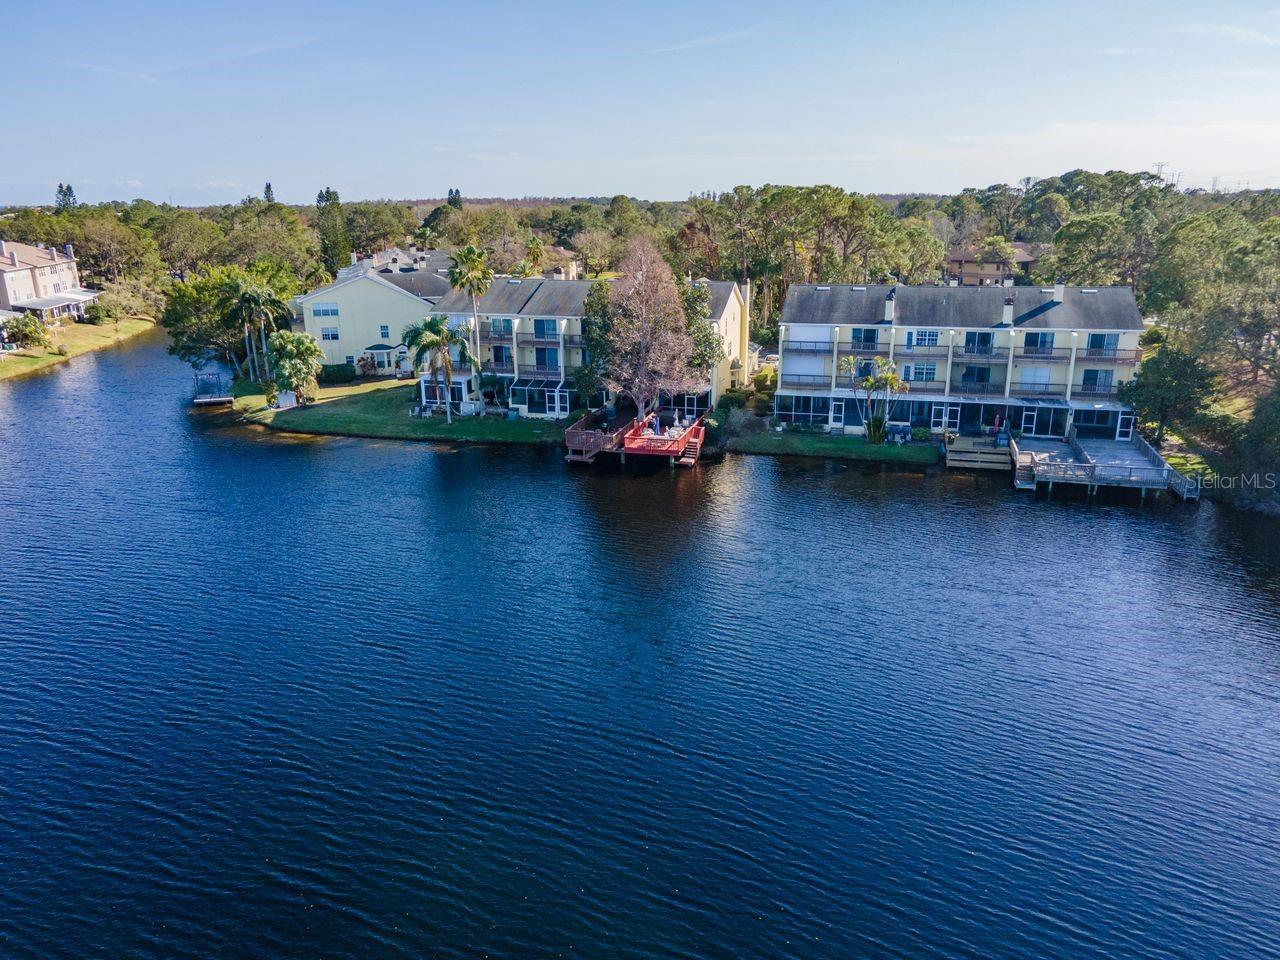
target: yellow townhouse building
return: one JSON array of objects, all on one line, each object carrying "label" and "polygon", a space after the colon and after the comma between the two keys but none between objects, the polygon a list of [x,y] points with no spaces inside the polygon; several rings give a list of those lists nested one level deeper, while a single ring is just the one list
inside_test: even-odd
[{"label": "yellow townhouse building", "polygon": [[779,382],[774,411],[781,420],[816,424],[835,432],[864,433],[862,379],[879,357],[892,363],[909,388],[888,413],[888,422],[941,431],[978,431],[1005,424],[1029,437],[1066,437],[1073,425],[1077,436],[1127,441],[1133,437],[1135,415],[1117,398],[1120,385],[1134,377],[1142,358],[1139,339],[1145,327],[1130,287],[903,286],[792,284],[780,318]]}]

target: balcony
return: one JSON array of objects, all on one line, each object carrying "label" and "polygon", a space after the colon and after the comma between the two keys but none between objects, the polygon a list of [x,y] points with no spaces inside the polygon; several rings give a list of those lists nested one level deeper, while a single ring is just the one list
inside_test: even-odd
[{"label": "balcony", "polygon": [[487,324],[481,324],[479,331],[479,339],[481,343],[497,343],[510,344],[512,337],[512,332],[509,330],[503,330],[494,328]]},{"label": "balcony", "polygon": [[1010,392],[1010,397],[1028,397],[1065,396],[1067,387],[1065,383],[1028,383],[1016,382],[1011,385]]},{"label": "balcony", "polygon": [[914,380],[904,381],[908,389],[908,392],[919,393],[938,393],[940,394],[945,392],[945,381],[939,380]]},{"label": "balcony", "polygon": [[780,387],[790,389],[813,390],[829,390],[831,386],[831,379],[830,375],[804,374],[789,374],[783,373],[780,378]]},{"label": "balcony", "polygon": [[558,346],[560,342],[560,338],[558,333],[547,334],[531,333],[519,333],[517,336],[517,341],[520,346]]},{"label": "balcony", "polygon": [[1072,386],[1072,394],[1073,398],[1085,399],[1110,400],[1117,398],[1119,384],[1077,384]]},{"label": "balcony", "polygon": [[830,354],[833,345],[831,341],[801,340],[788,339],[781,342],[782,350],[798,353],[809,353]]},{"label": "balcony", "polygon": [[996,381],[974,381],[958,379],[953,379],[951,388],[953,393],[978,396],[993,395],[1003,396],[1005,391],[1005,383],[1003,379]]},{"label": "balcony", "polygon": [[1078,351],[1077,362],[1083,361],[1135,365],[1140,361],[1142,354],[1141,349],[1091,348],[1086,347]]},{"label": "balcony", "polygon": [[889,352],[889,342],[854,340],[852,341],[839,341],[837,347],[839,356],[851,355],[863,357],[888,356]]},{"label": "balcony", "polygon": [[1072,352],[1071,348],[1033,347],[1023,346],[1015,350],[1014,357],[1015,361],[1021,363],[1046,363],[1069,362]]},{"label": "balcony", "polygon": [[566,348],[582,348],[584,345],[584,339],[582,334],[572,334],[566,333],[563,337],[563,343]]},{"label": "balcony", "polygon": [[485,361],[481,365],[482,372],[486,374],[514,376],[514,363],[508,362]]},{"label": "balcony", "polygon": [[894,351],[895,360],[929,360],[946,359],[950,353],[947,345],[916,345],[908,346],[904,344],[898,344]]},{"label": "balcony", "polygon": [[1009,349],[996,347],[978,348],[957,347],[954,354],[954,361],[958,362],[984,364],[1007,364],[1009,357]]},{"label": "balcony", "polygon": [[553,378],[560,378],[562,374],[560,367],[554,366],[526,365],[522,364],[520,368],[521,377]]}]

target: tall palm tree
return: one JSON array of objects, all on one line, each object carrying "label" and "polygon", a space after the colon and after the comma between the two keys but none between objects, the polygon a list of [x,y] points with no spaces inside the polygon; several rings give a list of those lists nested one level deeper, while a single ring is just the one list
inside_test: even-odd
[{"label": "tall palm tree", "polygon": [[[267,329],[275,330],[291,313],[289,306],[269,288],[245,279],[233,279],[223,289],[218,300],[218,310],[231,322],[242,325],[245,331],[250,363],[260,379],[265,380],[270,374],[267,345]],[[255,336],[261,340],[261,352],[259,356]]]},{"label": "tall palm tree", "polygon": [[473,322],[472,326],[473,350],[478,357],[479,352],[477,299],[486,292],[494,277],[494,271],[488,266],[486,251],[471,243],[453,253],[454,265],[450,268],[449,275],[450,284],[453,288],[463,290],[469,295],[472,311]]},{"label": "tall palm tree", "polygon": [[459,365],[477,366],[467,338],[459,331],[449,327],[446,316],[432,316],[419,323],[411,325],[404,330],[402,337],[403,343],[411,352],[415,369],[425,368],[429,377],[436,381],[443,375],[444,387],[444,403],[447,422],[451,423],[451,406],[452,378],[455,350]]}]

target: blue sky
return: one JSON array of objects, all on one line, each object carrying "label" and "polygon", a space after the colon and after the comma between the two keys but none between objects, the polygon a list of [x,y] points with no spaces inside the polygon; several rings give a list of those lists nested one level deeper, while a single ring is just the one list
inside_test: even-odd
[{"label": "blue sky", "polygon": [[1188,184],[1280,186],[1280,0],[1245,3],[1022,2],[775,3],[452,3],[208,2],[197,4],[63,0],[56,18],[29,2],[2,16],[19,45],[5,44],[5,150],[0,157],[0,203],[49,202],[57,181],[71,181],[82,200],[143,197],[189,204],[234,201],[272,181],[279,199],[304,203],[329,184],[345,199],[438,197],[455,185],[471,197],[611,194],[670,200],[739,183],[831,183],[862,191],[948,191],[1080,167],[1145,169],[1162,160]]}]

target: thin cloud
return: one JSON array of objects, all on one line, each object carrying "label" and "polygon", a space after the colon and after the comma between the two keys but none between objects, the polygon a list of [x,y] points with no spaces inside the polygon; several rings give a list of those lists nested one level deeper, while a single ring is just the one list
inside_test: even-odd
[{"label": "thin cloud", "polygon": [[721,45],[739,40],[754,38],[764,35],[768,30],[768,24],[760,24],[753,27],[692,38],[668,46],[656,48],[647,52],[653,54],[678,52]]},{"label": "thin cloud", "polygon": [[[151,73],[123,70],[100,64],[72,59],[60,61],[56,65],[67,65],[81,69],[99,72],[115,76],[151,83],[159,83],[158,77]],[[52,65],[54,61],[49,61]]]},{"label": "thin cloud", "polygon": [[1269,46],[1280,46],[1280,37],[1253,28],[1230,24],[1200,22],[1171,27],[1171,32],[1182,35],[1199,37],[1212,36],[1247,44],[1257,44]]}]

